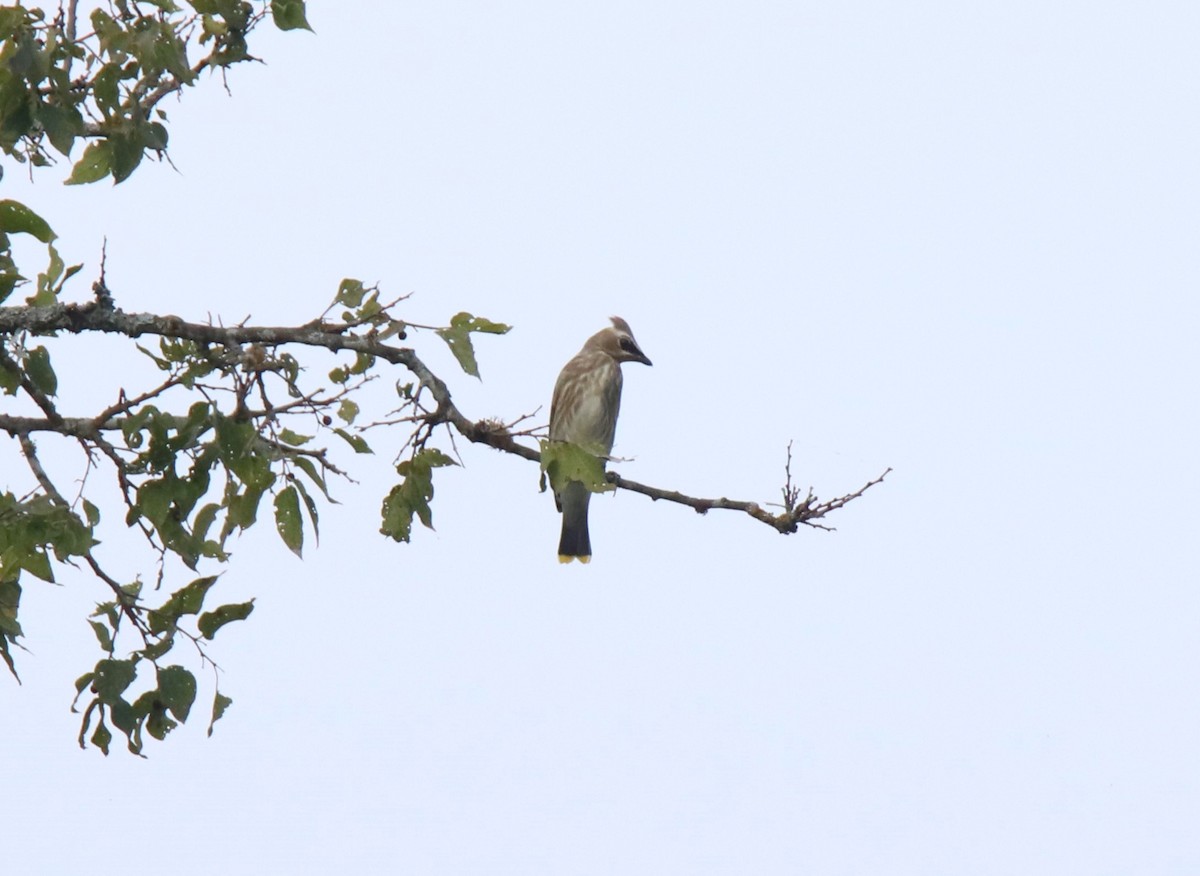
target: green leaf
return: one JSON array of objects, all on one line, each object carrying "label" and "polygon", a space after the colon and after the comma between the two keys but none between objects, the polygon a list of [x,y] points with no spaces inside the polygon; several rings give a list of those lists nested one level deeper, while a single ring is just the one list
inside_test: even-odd
[{"label": "green leaf", "polygon": [[592,492],[603,492],[615,489],[607,480],[605,474],[605,461],[585,448],[566,442],[541,440],[541,469],[548,475],[553,489],[558,493],[569,480],[581,482]]},{"label": "green leaf", "polygon": [[169,137],[167,129],[160,123],[154,122],[146,125],[139,129],[143,147],[159,152],[166,150]]},{"label": "green leaf", "polygon": [[228,465],[232,465],[251,453],[257,438],[257,434],[252,423],[238,421],[219,415],[215,418],[217,438],[222,460]]},{"label": "green leaf", "polygon": [[133,660],[103,659],[96,664],[92,681],[92,686],[100,700],[110,706],[119,701],[122,693],[126,690],[136,677],[136,668]]},{"label": "green leaf", "polygon": [[114,600],[96,605],[96,609],[92,612],[91,617],[106,617],[111,628],[116,629],[120,622],[120,613]]},{"label": "green leaf", "polygon": [[55,582],[49,557],[44,550],[34,548],[27,551],[21,559],[20,566],[40,579],[49,583]]},{"label": "green leaf", "polygon": [[57,389],[57,378],[51,365],[49,353],[43,345],[29,351],[25,364],[26,373],[36,389],[48,396],[55,396]]},{"label": "green leaf", "polygon": [[350,373],[356,375],[362,374],[369,370],[374,365],[375,357],[369,354],[360,351],[356,353],[356,361],[349,369]]},{"label": "green leaf", "polygon": [[206,539],[208,531],[215,519],[217,514],[223,507],[216,503],[208,503],[202,507],[200,511],[195,516],[192,527],[193,536],[198,540],[202,542]]},{"label": "green leaf", "polygon": [[277,494],[274,502],[276,526],[280,536],[284,542],[298,557],[302,556],[303,536],[303,530],[298,493],[294,486],[290,485]]},{"label": "green leaf", "polygon": [[174,636],[173,632],[166,632],[157,642],[148,645],[138,652],[143,658],[152,661],[156,661],[162,657],[172,649],[174,642]]},{"label": "green leaf", "polygon": [[144,148],[140,139],[129,136],[112,135],[109,139],[111,146],[111,167],[114,180],[114,184],[118,184],[130,177],[142,161],[144,154]]},{"label": "green leaf", "polygon": [[215,723],[222,718],[228,706],[232,704],[233,700],[217,691],[214,698],[212,717],[206,734],[211,738]]},{"label": "green leaf", "polygon": [[496,322],[480,317],[475,317],[465,312],[460,312],[451,321],[451,327],[464,327],[471,332],[493,334],[505,334],[511,330],[511,325]]},{"label": "green leaf", "polygon": [[365,287],[361,281],[347,277],[341,281],[335,300],[338,303],[348,307],[357,308],[361,303],[365,293]]},{"label": "green leaf", "polygon": [[17,619],[21,592],[21,587],[14,574],[7,574],[0,564],[0,656],[6,664],[11,674],[20,682],[9,648],[9,642],[15,643],[21,633],[21,628]]},{"label": "green leaf", "polygon": [[[100,69],[92,79],[93,86],[92,91],[96,102],[105,114],[120,114],[120,82],[123,77],[122,65],[116,61],[111,61],[102,65]],[[112,19],[100,10],[95,10],[93,14],[93,24],[98,34],[102,33],[105,29],[102,19],[106,19],[111,23]]]},{"label": "green leaf", "polygon": [[82,132],[84,123],[81,115],[75,107],[69,105],[65,106],[43,103],[37,108],[37,115],[53,147],[65,156],[69,156],[75,140]]},{"label": "green leaf", "polygon": [[[26,300],[30,306],[47,306],[55,304],[60,280],[64,283],[67,278],[63,276],[65,264],[56,248],[51,244],[48,248],[50,257],[49,264],[46,271],[38,274],[37,283],[37,292]],[[77,269],[70,273],[75,273]]]},{"label": "green leaf", "polygon": [[26,22],[29,11],[19,6],[0,7],[0,37],[6,38],[15,34],[22,25]]},{"label": "green leaf", "polygon": [[113,651],[113,641],[108,627],[103,623],[96,621],[89,621],[90,624],[102,649],[111,654]]},{"label": "green leaf", "polygon": [[354,449],[356,453],[365,454],[369,454],[374,453],[363,437],[358,435],[354,435],[341,428],[337,428],[333,431],[341,437]]},{"label": "green leaf", "polygon": [[43,243],[51,243],[57,236],[43,219],[27,207],[20,203],[9,199],[0,200],[0,232],[7,233],[29,233]]},{"label": "green leaf", "polygon": [[91,743],[101,750],[106,757],[109,753],[109,748],[112,738],[112,734],[108,729],[102,717],[97,726],[90,739]]},{"label": "green leaf", "polygon": [[305,473],[322,492],[326,499],[335,504],[338,504],[329,494],[324,476],[318,471],[315,464],[309,459],[305,457],[299,456],[292,459],[292,462]]},{"label": "green leaf", "polygon": [[412,520],[415,514],[426,528],[432,529],[432,513],[429,503],[433,497],[432,472],[434,468],[457,464],[440,450],[430,448],[416,453],[411,459],[400,463],[396,470],[405,479],[391,490],[383,502],[381,513],[382,518],[381,533],[401,542],[409,542],[411,538]]},{"label": "green leaf", "polygon": [[453,317],[449,327],[436,330],[437,334],[444,339],[463,370],[471,376],[480,377],[470,334],[476,332],[495,334],[503,334],[510,330],[510,326],[474,316],[466,312],[460,312]]},{"label": "green leaf", "polygon": [[337,412],[338,416],[348,424],[352,424],[360,411],[359,405],[350,399],[344,399],[341,403]]},{"label": "green leaf", "polygon": [[226,516],[220,538],[222,545],[227,535],[237,528],[245,531],[256,522],[258,508],[265,490],[257,488],[248,488],[243,492],[235,494],[228,499],[226,509]]},{"label": "green leaf", "polygon": [[[74,685],[77,692],[76,701],[80,695],[81,696],[85,688],[90,686],[94,678],[94,672],[89,672],[78,678]],[[74,703],[71,710],[74,711]]]},{"label": "green leaf", "polygon": [[0,362],[0,387],[7,395],[15,395],[21,384],[21,374],[19,370],[11,368]]},{"label": "green leaf", "polygon": [[197,683],[192,673],[181,666],[174,665],[158,670],[157,675],[159,697],[166,708],[181,722],[186,721],[197,692]]},{"label": "green leaf", "polygon": [[21,635],[20,626],[16,621],[21,593],[21,588],[18,582],[18,573],[14,570],[0,566],[0,630],[16,635]]},{"label": "green leaf", "polygon": [[171,364],[164,359],[158,356],[139,344],[135,344],[135,348],[144,355],[153,360],[160,370],[167,371],[171,369]]},{"label": "green leaf", "polygon": [[172,628],[181,616],[191,614],[197,614],[202,607],[205,595],[217,580],[217,575],[194,580],[172,594],[162,607],[148,611],[148,622],[151,632],[158,634]]},{"label": "green leaf", "polygon": [[112,167],[113,155],[111,143],[105,140],[89,144],[79,161],[75,163],[71,174],[65,182],[66,186],[92,183],[101,180],[110,174]]},{"label": "green leaf", "polygon": [[291,446],[301,446],[309,442],[313,436],[302,435],[295,432],[288,428],[285,428],[280,431],[279,436],[280,441]]},{"label": "green leaf", "polygon": [[[18,284],[24,282],[25,278],[15,270],[0,268],[0,303],[9,298]],[[0,253],[8,249],[8,236],[0,233]],[[3,263],[11,266],[11,261]],[[0,255],[0,262],[5,258]]]},{"label": "green leaf", "polygon": [[145,716],[145,712],[140,712],[132,705],[126,701],[119,698],[107,704],[113,724],[127,737],[127,749],[134,754],[141,755],[142,744],[141,735],[141,723]]},{"label": "green leaf", "polygon": [[0,635],[0,656],[4,661],[13,677],[20,683],[20,678],[15,669],[15,665],[9,649],[9,642],[12,637],[5,635]]},{"label": "green leaf", "polygon": [[466,331],[461,332],[448,329],[438,329],[437,334],[443,338],[463,370],[471,376],[480,377],[472,343],[469,335]]},{"label": "green leaf", "polygon": [[[217,19],[210,15],[206,14],[202,16],[202,29],[203,35],[201,39],[201,43],[206,42],[208,37],[215,36],[223,36],[228,33],[229,29],[227,22]],[[193,7],[199,11],[199,7],[193,2]]]},{"label": "green leaf", "polygon": [[139,698],[139,702],[135,704],[135,711],[140,707],[147,712],[144,726],[147,732],[154,738],[158,740],[164,740],[169,733],[179,725],[168,716],[165,706],[161,702],[155,701],[143,702],[143,698]]},{"label": "green leaf", "polygon": [[27,33],[24,38],[20,40],[18,47],[7,60],[8,68],[18,75],[27,78],[34,66],[37,54],[37,46]]},{"label": "green leaf", "polygon": [[247,487],[248,491],[252,490],[261,492],[272,486],[276,479],[276,475],[271,468],[271,460],[266,456],[255,453],[246,456],[229,466],[230,468]]},{"label": "green leaf", "polygon": [[200,632],[204,638],[212,640],[219,629],[229,623],[246,619],[252,613],[254,605],[254,599],[243,603],[223,605],[212,611],[206,612],[199,617],[197,624]]},{"label": "green leaf", "polygon": [[306,21],[304,0],[271,0],[271,11],[276,25],[280,30],[305,29],[311,31],[312,29]]},{"label": "green leaf", "polygon": [[162,528],[169,518],[172,503],[179,495],[180,482],[176,479],[166,477],[144,482],[137,489],[136,509],[157,528]]},{"label": "green leaf", "polygon": [[309,494],[302,481],[296,478],[294,484],[300,494],[309,517],[313,530],[314,536],[319,546],[319,517],[315,500]]},{"label": "green leaf", "polygon": [[[78,743],[81,749],[86,749],[86,744],[85,739],[90,723],[92,714],[99,708],[102,708],[98,699],[92,699],[87,708],[81,721],[80,727],[80,731],[77,738]],[[71,707],[72,714],[76,712],[75,706],[79,698],[78,694]],[[103,722],[103,712],[101,712],[101,722]]]},{"label": "green leaf", "polygon": [[177,363],[184,362],[196,355],[196,345],[194,341],[171,338],[161,338],[160,343],[160,349],[168,362]]}]

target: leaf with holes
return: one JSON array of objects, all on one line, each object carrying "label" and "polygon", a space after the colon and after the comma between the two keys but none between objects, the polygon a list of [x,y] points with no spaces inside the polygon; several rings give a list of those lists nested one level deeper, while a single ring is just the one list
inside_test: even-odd
[{"label": "leaf with holes", "polygon": [[411,538],[412,520],[416,515],[425,527],[432,529],[432,512],[429,504],[433,497],[432,469],[457,464],[452,459],[438,449],[427,449],[414,454],[413,458],[400,463],[396,470],[404,479],[390,491],[383,503],[381,532],[399,542],[409,542]]},{"label": "leaf with holes", "polygon": [[182,666],[172,665],[159,670],[157,674],[159,698],[165,707],[181,722],[186,721],[197,693],[197,684],[194,675]]},{"label": "leaf with holes", "polygon": [[303,537],[303,529],[298,492],[294,486],[290,485],[276,495],[274,502],[276,527],[281,538],[290,550],[294,552],[298,557],[302,557]]},{"label": "leaf with holes", "polygon": [[471,376],[480,377],[472,341],[470,337],[471,333],[505,334],[510,330],[510,326],[474,316],[466,312],[460,312],[453,317],[449,327],[438,329],[436,333],[445,341],[458,362],[465,372]]},{"label": "leaf with holes", "polygon": [[219,629],[229,623],[246,619],[252,613],[254,605],[254,599],[243,603],[223,605],[212,611],[203,613],[198,619],[197,625],[200,632],[204,638],[212,640]]},{"label": "leaf with holes", "polygon": [[23,204],[9,199],[0,200],[0,232],[7,233],[29,233],[43,243],[49,243],[55,239],[56,235],[46,221]]}]

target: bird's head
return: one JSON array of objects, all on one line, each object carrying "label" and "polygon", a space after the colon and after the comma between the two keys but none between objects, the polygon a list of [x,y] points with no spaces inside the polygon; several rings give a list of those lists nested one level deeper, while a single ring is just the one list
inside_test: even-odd
[{"label": "bird's head", "polygon": [[619,363],[624,362],[638,362],[649,366],[653,363],[641,350],[634,337],[628,323],[623,319],[615,316],[610,318],[613,326],[604,329],[592,338],[598,347]]}]

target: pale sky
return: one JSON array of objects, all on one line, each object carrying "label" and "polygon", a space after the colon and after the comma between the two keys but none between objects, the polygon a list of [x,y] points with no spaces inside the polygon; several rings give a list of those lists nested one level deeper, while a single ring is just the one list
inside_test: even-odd
[{"label": "pale sky", "polygon": [[[459,441],[466,468],[438,473],[434,525],[400,546],[376,533],[400,433],[374,433],[375,460],[340,455],[355,477],[322,512],[322,543],[297,561],[266,524],[236,544],[220,600],[258,599],[254,617],[219,634],[213,648],[232,707],[207,739],[208,674],[191,721],[140,758],[77,749],[72,681],[100,656],[84,615],[106,590],[83,575],[24,588],[22,686],[0,678],[6,756],[0,815],[6,873],[82,873],[115,860],[159,860],[174,873],[655,874],[1192,874],[1200,871],[1200,777],[1197,349],[1200,267],[1200,8],[1191,3],[747,3],[309,3],[315,33],[260,34],[265,66],[246,66],[169,104],[173,164],[144,166],[126,185],[63,189],[53,169],[31,186],[10,162],[0,187],[46,216],[68,261],[86,263],[73,294],[85,299],[107,235],[109,284],[120,307],[230,322],[299,323],[321,314],[344,275],[381,283],[385,294],[415,293],[400,314],[416,323],[443,323],[463,309],[516,326],[508,336],[478,341],[482,383],[460,373],[437,337],[413,338],[468,417],[546,415],[556,372],[612,313],[628,319],[654,367],[628,366],[616,449],[627,477],[697,495],[775,501],[790,439],[796,477],[828,499],[893,468],[886,482],[829,520],[838,530],[781,536],[739,514],[695,512],[626,493],[592,502],[592,564],[557,564],[558,517],[531,464]],[[64,410],[82,415],[152,377],[142,358],[108,343],[55,347]],[[101,550],[124,576],[153,575],[153,559],[111,529]],[[16,449],[1,441],[6,484]]]}]

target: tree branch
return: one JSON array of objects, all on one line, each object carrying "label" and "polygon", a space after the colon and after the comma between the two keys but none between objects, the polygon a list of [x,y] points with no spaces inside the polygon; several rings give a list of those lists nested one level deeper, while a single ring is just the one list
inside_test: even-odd
[{"label": "tree branch", "polygon": [[725,499],[707,499],[688,496],[676,491],[663,490],[626,479],[614,472],[607,473],[607,480],[619,488],[641,493],[656,501],[661,499],[691,507],[701,514],[705,514],[710,510],[727,510],[740,511],[784,534],[795,533],[801,524],[816,528],[831,529],[815,522],[860,496],[868,489],[882,482],[892,468],[888,468],[883,473],[854,492],[825,502],[818,502],[811,493],[807,499],[791,509],[785,509],[782,513],[772,514],[756,502]]},{"label": "tree branch", "polygon": [[[176,316],[126,312],[103,300],[43,307],[0,307],[0,334],[27,331],[37,334],[96,332],[121,334],[134,339],[147,334],[233,348],[245,345],[281,346],[296,345],[367,354],[408,369],[436,401],[436,409],[413,416],[429,429],[445,424],[470,441],[540,463],[540,451],[516,441],[506,426],[495,420],[472,421],[455,406],[448,385],[428,368],[412,349],[381,343],[374,332],[353,334],[353,326],[314,321],[300,326],[219,326],[185,321]],[[642,484],[610,471],[606,479],[617,488],[687,506],[702,514],[712,510],[740,511],[786,535],[797,531],[800,525],[830,530],[819,521],[883,481],[890,468],[852,493],[822,502],[810,491],[802,501],[791,483],[790,450],[782,513],[770,513],[762,503],[724,498],[708,499]],[[45,419],[0,415],[0,428],[13,434],[46,431],[95,440],[102,430],[119,429],[120,419],[65,418],[48,411]],[[105,415],[122,408],[117,406],[105,410]]]}]

